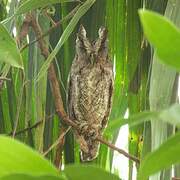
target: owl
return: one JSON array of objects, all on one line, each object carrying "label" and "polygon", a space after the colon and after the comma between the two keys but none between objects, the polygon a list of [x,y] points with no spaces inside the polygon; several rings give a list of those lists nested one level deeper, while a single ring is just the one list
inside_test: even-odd
[{"label": "owl", "polygon": [[95,140],[97,137],[102,136],[103,131],[107,125],[109,115],[111,110],[113,89],[113,66],[109,58],[108,53],[108,49],[107,30],[103,27],[100,28],[98,32],[99,36],[96,41],[92,42],[87,38],[85,28],[81,25],[77,34],[76,45],[76,54],[72,64],[68,79],[68,87],[67,104],[68,114],[71,119],[76,122],[80,130],[81,131],[74,130],[75,137],[77,141],[80,145],[81,155],[81,161],[90,161],[96,158],[98,154],[99,142]]}]

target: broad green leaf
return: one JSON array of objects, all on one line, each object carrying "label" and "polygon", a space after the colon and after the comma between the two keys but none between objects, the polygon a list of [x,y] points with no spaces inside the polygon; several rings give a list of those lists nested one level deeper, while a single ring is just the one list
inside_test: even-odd
[{"label": "broad green leaf", "polygon": [[179,104],[175,104],[169,107],[169,108],[164,110],[160,112],[158,117],[162,120],[169,123],[170,124],[180,127],[180,106]]},{"label": "broad green leaf", "polygon": [[133,115],[128,118],[121,118],[115,119],[111,121],[110,122],[108,126],[105,131],[105,134],[111,134],[117,130],[122,126],[128,124],[129,126],[133,126],[143,123],[143,122],[151,120],[151,118],[159,116],[157,112],[153,112],[143,111],[145,112],[138,113]]},{"label": "broad green leaf", "polygon": [[100,168],[92,166],[86,165],[73,165],[71,166],[67,166],[64,171],[67,177],[68,178],[74,180],[79,180],[83,179],[90,180],[94,179],[95,180],[118,180],[120,179],[116,176]]},{"label": "broad green leaf", "polygon": [[42,8],[52,4],[60,3],[73,2],[79,2],[76,0],[28,0],[26,1],[21,5],[20,6],[17,10],[15,14],[16,15],[22,14],[27,12],[31,10],[37,9],[38,8]]},{"label": "broad green leaf", "polygon": [[109,124],[105,131],[105,134],[111,134],[116,130],[117,130],[122,126],[127,124],[130,126],[134,126],[142,123],[146,121],[153,120],[153,121],[157,120],[161,120],[170,124],[180,127],[180,106],[179,104],[175,104],[171,106],[170,107],[165,109],[158,112],[154,111],[146,111],[139,113],[133,115],[128,118],[119,118],[112,121]]},{"label": "broad green leaf", "polygon": [[0,62],[2,62],[10,64],[12,66],[20,68],[24,69],[23,68],[23,61],[20,53],[13,38],[10,35],[4,26],[0,23]]},{"label": "broad green leaf", "polygon": [[45,62],[40,70],[36,80],[37,81],[42,78],[47,71],[50,65],[50,64],[53,60],[56,55],[64,43],[68,38],[74,29],[79,20],[88,10],[94,3],[97,0],[87,0],[77,11],[73,18],[72,18],[70,22],[64,31],[57,44],[55,48],[51,53]]},{"label": "broad green leaf", "polygon": [[25,174],[9,174],[11,175],[4,176],[0,178],[0,180],[65,180],[68,178],[62,177],[53,176],[47,175],[37,176],[33,176]]},{"label": "broad green leaf", "polygon": [[180,163],[180,158],[179,154],[180,150],[180,133],[177,133],[177,134],[170,138],[164,143],[156,150],[145,157],[140,166],[138,177],[139,180],[145,180],[149,177],[148,176],[153,174],[165,168],[167,168],[174,164],[179,163]]},{"label": "broad green leaf", "polygon": [[0,136],[0,152],[1,156],[0,161],[0,177],[14,173],[29,174],[35,176],[45,174],[58,176],[58,170],[51,164],[40,155],[27,146],[15,140],[8,137]]},{"label": "broad green leaf", "polygon": [[179,49],[180,45],[180,31],[173,23],[163,16],[153,12],[145,10],[140,10],[139,12],[142,25],[144,30],[144,34],[145,34],[147,38],[154,47],[156,51],[157,55],[162,62],[178,70],[180,70],[180,53]]}]

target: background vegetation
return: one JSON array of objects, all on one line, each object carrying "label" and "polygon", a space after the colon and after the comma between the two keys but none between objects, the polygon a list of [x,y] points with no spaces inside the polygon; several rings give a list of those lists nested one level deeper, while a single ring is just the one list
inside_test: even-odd
[{"label": "background vegetation", "polygon": [[[91,40],[96,39],[99,26],[106,26],[109,33],[109,53],[115,67],[115,85],[113,105],[108,127],[103,137],[114,145],[118,135],[119,127],[129,123],[129,132],[128,153],[140,159],[140,164],[129,160],[129,175],[126,179],[133,180],[133,163],[138,173],[137,179],[147,179],[151,174],[150,180],[169,180],[173,177],[180,177],[180,169],[178,165],[180,161],[180,136],[178,132],[180,109],[178,102],[178,73],[180,69],[180,30],[175,27],[180,25],[180,0],[82,0],[20,0],[0,0],[0,69],[1,73],[0,86],[0,133],[17,139],[36,150],[52,162],[53,166],[32,150],[20,143],[0,135],[0,178],[5,180],[12,179],[84,179],[92,178],[99,179],[118,179],[118,177],[107,172],[113,172],[121,177],[121,172],[112,168],[113,152],[106,144],[101,144],[98,158],[93,162],[81,165],[79,154],[79,146],[75,141],[71,130],[66,130],[67,126],[58,115],[52,88],[52,79],[48,77],[48,68],[54,65],[64,106],[66,108],[67,78],[75,52],[75,45],[76,33],[80,24],[84,25]],[[50,52],[42,52],[42,45],[35,40],[43,35],[44,48]],[[28,22],[29,14],[33,16],[35,24]],[[128,112],[129,118],[125,120],[124,115]],[[150,11],[158,12],[161,16]],[[57,169],[64,170],[59,173]],[[170,19],[174,24],[166,19]]]}]

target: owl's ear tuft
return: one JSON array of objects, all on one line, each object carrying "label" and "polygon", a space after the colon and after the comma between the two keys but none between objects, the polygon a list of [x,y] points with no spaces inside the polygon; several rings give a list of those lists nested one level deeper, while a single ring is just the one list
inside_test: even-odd
[{"label": "owl's ear tuft", "polygon": [[99,36],[99,37],[96,42],[95,45],[95,50],[96,54],[100,56],[104,59],[106,59],[106,58],[108,54],[108,46],[107,48],[108,44],[107,35],[108,32],[106,28],[105,27],[101,27],[98,32]]},{"label": "owl's ear tuft", "polygon": [[91,54],[90,53],[92,49],[91,44],[86,36],[86,31],[84,27],[82,26],[84,25],[80,25],[80,26],[79,30],[77,34],[76,45],[76,51],[78,55],[81,55],[85,53],[87,54]]},{"label": "owl's ear tuft", "polygon": [[108,38],[107,37],[108,32],[106,28],[102,26],[99,30],[98,32],[99,36],[99,38],[103,41],[104,41]]},{"label": "owl's ear tuft", "polygon": [[87,34],[85,29],[83,25],[81,24],[79,28],[78,35],[78,37],[82,38],[86,38],[86,34]]}]

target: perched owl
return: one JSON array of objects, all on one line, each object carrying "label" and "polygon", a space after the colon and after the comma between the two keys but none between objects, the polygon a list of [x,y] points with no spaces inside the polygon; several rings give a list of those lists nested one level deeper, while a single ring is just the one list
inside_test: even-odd
[{"label": "perched owl", "polygon": [[108,49],[107,30],[102,27],[99,30],[99,35],[98,39],[94,42],[90,42],[86,36],[86,32],[85,28],[81,25],[78,34],[77,32],[76,47],[76,54],[70,70],[68,82],[68,94],[67,101],[68,113],[69,117],[75,121],[79,125],[80,132],[74,131],[75,137],[80,145],[81,153],[81,161],[90,161],[96,158],[98,153],[99,146],[99,142],[94,140],[98,136],[102,136],[103,131],[106,127],[111,108],[112,103],[113,83],[113,66],[108,56]]}]

